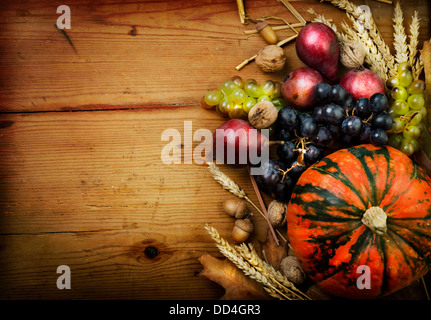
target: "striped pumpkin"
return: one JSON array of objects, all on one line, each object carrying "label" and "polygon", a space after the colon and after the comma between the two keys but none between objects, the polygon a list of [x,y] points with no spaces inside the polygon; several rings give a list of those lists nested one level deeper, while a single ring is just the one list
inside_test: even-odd
[{"label": "striped pumpkin", "polygon": [[[425,275],[431,262],[431,179],[404,154],[391,147],[375,147],[371,145],[361,145],[355,147],[339,150],[310,167],[302,174],[294,189],[287,211],[288,237],[293,250],[308,275],[325,291],[334,295],[350,298],[374,298],[389,294],[409,285],[413,281]],[[371,288],[364,287],[368,283]]]}]

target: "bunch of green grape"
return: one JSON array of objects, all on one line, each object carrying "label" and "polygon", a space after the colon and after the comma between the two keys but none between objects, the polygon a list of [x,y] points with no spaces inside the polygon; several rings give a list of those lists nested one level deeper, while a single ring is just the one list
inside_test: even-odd
[{"label": "bunch of green grape", "polygon": [[207,92],[201,100],[202,107],[207,109],[214,108],[222,115],[231,118],[246,118],[250,110],[257,102],[264,101],[270,101],[279,109],[280,109],[288,105],[286,101],[282,96],[281,89],[281,83],[276,81],[268,80],[265,81],[259,85],[255,79],[248,79],[244,81],[240,76],[235,76],[228,80],[223,82],[218,89]]},{"label": "bunch of green grape", "polygon": [[391,131],[392,133],[388,141],[388,145],[393,146],[409,156],[419,150],[420,145],[418,141],[422,130],[425,130],[424,126],[424,122],[427,112],[425,105],[425,82],[421,80],[414,80],[412,76],[411,65],[407,62],[398,64],[398,76],[389,79],[387,85],[391,90],[391,96],[393,100],[389,113],[394,117],[394,123]]}]

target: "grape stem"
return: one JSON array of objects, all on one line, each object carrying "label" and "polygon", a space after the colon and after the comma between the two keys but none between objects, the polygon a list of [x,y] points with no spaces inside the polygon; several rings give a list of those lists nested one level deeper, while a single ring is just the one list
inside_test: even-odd
[{"label": "grape stem", "polygon": [[285,170],[281,169],[278,169],[278,171],[283,174],[282,175],[281,184],[284,180],[287,173],[293,169],[298,166],[304,166],[305,168],[304,155],[309,149],[306,145],[308,142],[306,137],[299,137],[298,140],[296,149],[292,149],[292,151],[298,151],[299,153],[298,157],[297,158],[297,162],[294,164],[289,168]]},{"label": "grape stem", "polygon": [[400,119],[403,120],[408,120],[403,128],[397,131],[389,130],[386,132],[390,134],[395,134],[403,132],[408,126],[412,120],[418,113],[420,112],[416,111],[408,118],[405,116],[400,116]]}]

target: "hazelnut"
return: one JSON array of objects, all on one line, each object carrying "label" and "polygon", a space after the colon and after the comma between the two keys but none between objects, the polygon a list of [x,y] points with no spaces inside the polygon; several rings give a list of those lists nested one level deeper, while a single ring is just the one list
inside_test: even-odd
[{"label": "hazelnut", "polygon": [[251,125],[257,129],[267,128],[277,120],[278,115],[278,111],[272,102],[268,101],[262,101],[255,104],[250,110],[248,114],[248,119]]},{"label": "hazelnut", "polygon": [[246,242],[253,230],[253,225],[250,220],[250,219],[239,219],[235,221],[235,225],[232,232],[232,238],[235,242],[239,243]]},{"label": "hazelnut", "polygon": [[280,47],[276,45],[268,45],[260,50],[257,54],[255,60],[256,64],[259,66],[262,71],[267,72],[274,72],[282,70],[284,68],[286,57],[284,50]]},{"label": "hazelnut", "polygon": [[278,43],[278,38],[275,32],[265,19],[264,21],[259,21],[256,25],[256,29],[265,41],[269,44],[274,44]]},{"label": "hazelnut", "polygon": [[306,275],[298,260],[295,256],[288,256],[284,258],[283,258],[280,263],[280,270],[283,275],[290,281],[294,284],[298,285],[304,282],[306,278]]},{"label": "hazelnut", "polygon": [[245,217],[248,213],[248,209],[246,204],[244,200],[232,199],[230,199],[223,202],[223,208],[226,213],[231,216],[237,219],[241,219]]},{"label": "hazelnut", "polygon": [[285,225],[286,225],[286,214],[287,204],[280,202],[276,200],[274,200],[269,203],[267,211],[268,213],[268,218],[270,222],[273,227],[281,227]]}]

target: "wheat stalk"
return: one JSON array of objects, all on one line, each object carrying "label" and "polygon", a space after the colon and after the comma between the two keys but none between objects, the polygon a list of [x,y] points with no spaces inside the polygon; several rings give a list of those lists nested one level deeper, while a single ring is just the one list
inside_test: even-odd
[{"label": "wheat stalk", "polygon": [[[206,225],[205,228],[215,242],[219,251],[246,275],[262,284],[265,291],[271,296],[275,298],[292,300],[297,299],[303,300],[307,298],[310,299],[304,294],[301,295],[284,286],[275,284],[275,283],[271,277],[271,273],[265,268],[257,268],[253,265],[257,263],[252,259],[255,259],[254,255],[250,256],[249,254],[243,254],[229,244],[226,240],[221,237],[216,228]],[[256,257],[257,253],[255,253]]]},{"label": "wheat stalk", "polygon": [[416,58],[417,52],[419,33],[419,29],[420,25],[417,10],[412,17],[411,23],[409,29],[410,34],[409,37],[409,46],[408,44],[409,52],[409,61],[412,67],[412,71],[413,79],[417,79],[422,71],[423,67],[423,63],[422,66],[420,60]]},{"label": "wheat stalk", "polygon": [[389,48],[382,37],[378,30],[377,26],[371,14],[367,14],[364,10],[347,0],[322,0],[330,2],[334,5],[344,10],[349,14],[353,16],[357,21],[364,25],[365,25],[370,37],[375,44],[384,59],[390,76],[394,76],[396,72],[394,58],[391,53]]},{"label": "wheat stalk", "polygon": [[265,261],[259,256],[254,247],[251,243],[246,244],[242,243],[241,245],[236,247],[237,251],[241,254],[242,257],[248,261],[250,265],[266,276],[272,281],[274,285],[278,287],[284,291],[291,293],[291,297],[295,299],[305,300],[310,300],[310,298],[295,287],[295,285],[291,282],[271,265]]},{"label": "wheat stalk", "polygon": [[409,61],[409,50],[407,44],[407,38],[403,24],[404,18],[402,8],[398,0],[395,5],[393,16],[394,40],[395,56],[395,60],[398,64]]},{"label": "wheat stalk", "polygon": [[362,23],[357,20],[351,15],[347,13],[347,16],[352,22],[354,28],[356,32],[348,27],[347,23],[343,23],[342,26],[344,30],[351,38],[353,40],[357,42],[362,43],[364,48],[366,52],[366,62],[370,65],[370,69],[376,73],[379,77],[386,81],[388,72],[388,67],[382,54],[379,50],[377,45],[373,41]]}]

